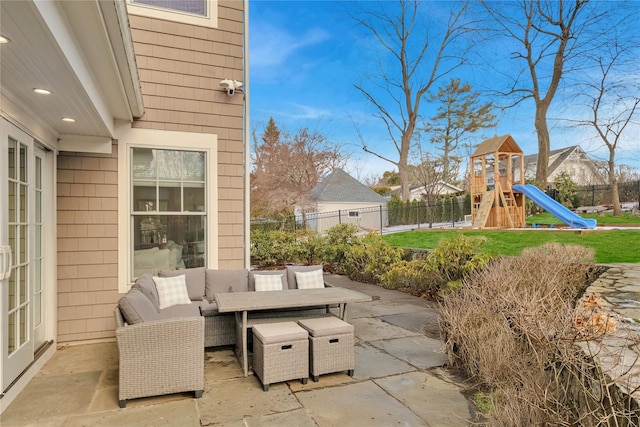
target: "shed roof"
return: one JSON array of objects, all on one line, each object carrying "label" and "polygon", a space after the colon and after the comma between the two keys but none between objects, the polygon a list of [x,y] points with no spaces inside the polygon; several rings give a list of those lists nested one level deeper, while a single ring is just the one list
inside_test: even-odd
[{"label": "shed roof", "polygon": [[472,157],[478,157],[494,153],[498,151],[502,152],[517,153],[522,154],[523,152],[512,137],[509,134],[501,136],[495,136],[482,142],[477,148]]},{"label": "shed roof", "polygon": [[310,193],[311,199],[317,202],[333,202],[356,203],[370,202],[380,204],[386,204],[386,200],[381,196],[340,169],[336,169],[326,177],[312,189]]}]

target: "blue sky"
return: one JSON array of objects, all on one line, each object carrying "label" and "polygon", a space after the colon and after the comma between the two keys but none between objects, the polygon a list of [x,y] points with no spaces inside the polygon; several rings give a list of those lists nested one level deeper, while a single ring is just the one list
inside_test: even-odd
[{"label": "blue sky", "polygon": [[[371,36],[350,17],[350,12],[358,8],[367,8],[367,1],[348,2],[336,1],[250,0],[250,83],[250,126],[260,134],[271,116],[278,126],[292,133],[303,127],[317,130],[328,139],[342,145],[345,151],[351,152],[351,160],[347,171],[361,181],[370,176],[381,176],[384,171],[394,169],[393,165],[362,151],[359,133],[365,139],[369,147],[396,160],[397,155],[380,120],[372,116],[377,111],[354,87],[367,73],[375,72],[375,53]],[[511,134],[526,154],[537,153],[537,139],[533,123],[533,106],[530,100],[519,107],[498,115],[499,124],[497,128],[483,130],[474,135],[472,142],[477,143],[496,134]],[[607,155],[601,142],[595,138],[592,129],[567,129],[565,125],[550,120],[551,150],[578,144],[591,155],[603,159]],[[618,161],[640,168],[640,128],[636,126],[628,131],[627,135],[636,137],[626,142],[618,152]],[[491,85],[491,76],[483,70],[469,67],[451,75],[468,82],[477,90]],[[548,117],[556,117],[574,106],[555,100]],[[431,2],[437,14],[446,2]],[[424,103],[420,111],[429,117],[430,106]],[[434,89],[450,80],[446,78],[435,85]],[[487,56],[496,52],[486,52]]]}]

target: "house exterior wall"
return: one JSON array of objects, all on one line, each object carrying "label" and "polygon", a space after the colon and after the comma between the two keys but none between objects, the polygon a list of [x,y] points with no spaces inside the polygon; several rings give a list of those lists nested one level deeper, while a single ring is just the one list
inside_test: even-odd
[{"label": "house exterior wall", "polygon": [[130,22],[145,107],[145,116],[134,122],[132,127],[216,134],[218,139],[218,186],[216,193],[209,196],[218,196],[219,216],[219,249],[218,258],[219,268],[240,268],[244,266],[244,194],[243,99],[241,94],[230,97],[220,88],[219,82],[224,79],[243,80],[243,1],[220,1],[218,5],[218,28],[210,28],[138,16],[130,15]]},{"label": "house exterior wall", "polygon": [[[208,196],[218,198],[218,268],[239,268],[244,266],[244,184],[243,95],[229,96],[218,87],[221,79],[243,80],[243,1],[218,2],[218,27],[210,28],[133,15],[129,16],[145,111],[144,116],[133,122],[132,127],[137,128],[210,134],[217,137],[217,185]],[[58,267],[58,341],[62,342],[113,337],[115,328],[112,311],[120,296],[118,292],[118,172],[117,140],[110,155],[75,153],[60,153],[58,164]]]},{"label": "house exterior wall", "polygon": [[57,162],[57,244],[58,248],[57,261],[57,321],[58,341],[63,342],[113,337],[115,328],[113,309],[118,299],[117,254],[117,148],[114,143],[111,155],[72,153],[60,153]]},{"label": "house exterior wall", "polygon": [[[333,226],[343,223],[351,223],[365,230],[379,230],[381,225],[388,226],[388,215],[386,202],[381,204],[363,203],[318,203],[316,206],[316,214],[308,214],[310,224],[313,229],[320,233],[325,232]],[[349,211],[358,211],[358,216],[350,216]]]}]

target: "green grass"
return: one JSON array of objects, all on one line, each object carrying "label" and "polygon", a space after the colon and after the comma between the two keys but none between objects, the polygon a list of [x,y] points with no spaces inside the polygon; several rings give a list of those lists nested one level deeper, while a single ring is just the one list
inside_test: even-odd
[{"label": "green grass", "polygon": [[390,245],[398,247],[431,249],[435,248],[441,239],[454,237],[459,233],[469,236],[484,236],[488,239],[482,246],[481,251],[495,255],[506,255],[511,256],[520,255],[523,248],[539,246],[547,242],[554,242],[565,244],[581,245],[595,249],[595,262],[600,263],[612,263],[623,262],[636,263],[640,262],[640,227],[636,230],[614,230],[608,231],[586,230],[559,230],[537,229],[517,231],[467,231],[445,230],[413,231],[391,234],[383,237]]},{"label": "green grass", "polygon": [[[610,213],[604,213],[603,215],[595,214],[579,214],[583,218],[591,218],[596,219],[598,225],[617,225],[621,224],[632,225],[640,225],[640,216],[632,216],[632,212],[623,212],[622,216],[615,217]],[[560,220],[548,212],[544,212],[527,218],[526,221],[527,224],[552,224],[556,225],[564,224]]]}]

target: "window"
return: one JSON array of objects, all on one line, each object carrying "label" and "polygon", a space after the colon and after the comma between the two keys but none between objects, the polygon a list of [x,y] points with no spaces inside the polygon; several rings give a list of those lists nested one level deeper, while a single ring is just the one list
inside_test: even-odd
[{"label": "window", "polygon": [[131,214],[134,278],[145,272],[156,274],[159,269],[179,269],[205,266],[206,230],[206,204],[205,200],[206,188],[206,152],[134,147],[131,153],[131,178],[132,210]]},{"label": "window", "polygon": [[139,5],[144,5],[160,9],[165,9],[169,11],[177,11],[202,16],[208,16],[207,5],[207,0],[130,0],[131,3]]},{"label": "window", "polygon": [[217,27],[217,0],[127,0],[128,8],[128,12],[135,15],[140,15],[160,19],[185,23],[195,25],[205,26],[214,28]]},{"label": "window", "polygon": [[118,264],[119,292],[125,293],[134,279],[144,272],[154,273],[162,269],[179,269],[197,266],[218,268],[218,198],[216,192],[218,187],[217,174],[217,135],[212,134],[144,129],[122,126],[118,131]]}]

